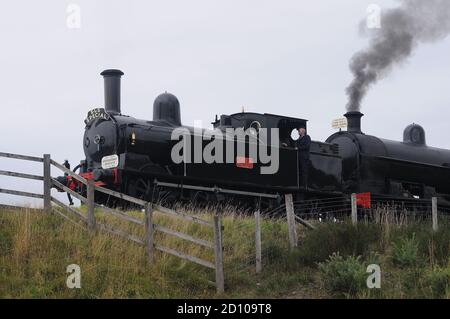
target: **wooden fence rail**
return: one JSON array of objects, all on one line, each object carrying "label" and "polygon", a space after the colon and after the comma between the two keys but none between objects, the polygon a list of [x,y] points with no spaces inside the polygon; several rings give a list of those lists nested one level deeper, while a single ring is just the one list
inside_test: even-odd
[{"label": "wooden fence rail", "polygon": [[13,195],[26,197],[43,199],[45,197],[41,194],[33,193],[29,192],[19,191],[7,189],[1,189],[0,187],[0,193],[8,194]]},{"label": "wooden fence rail", "polygon": [[139,219],[121,212],[118,210],[113,209],[103,205],[95,204],[95,207],[102,211],[112,215],[120,218],[126,221],[130,222],[143,226],[145,225],[145,221],[143,221]]},{"label": "wooden fence rail", "polygon": [[60,183],[55,179],[52,179],[52,184],[62,190],[81,201],[83,203],[87,203],[87,199],[78,193],[65,186]]},{"label": "wooden fence rail", "polygon": [[166,214],[175,218],[181,219],[187,221],[194,222],[205,226],[214,227],[212,223],[196,217],[179,212],[157,205],[155,205],[155,208],[160,212]]},{"label": "wooden fence rail", "polygon": [[0,170],[0,175],[15,177],[23,178],[28,179],[38,180],[43,181],[43,176],[34,175],[30,174],[20,173],[8,171]]},{"label": "wooden fence rail", "polygon": [[[208,261],[180,252],[174,249],[164,247],[159,245],[154,245],[155,249],[162,252],[184,259],[192,262],[206,267],[212,269],[216,269],[214,264]],[[223,287],[221,290],[222,290],[223,293]],[[218,289],[219,291],[219,286]]]},{"label": "wooden fence rail", "polygon": [[43,162],[43,158],[31,156],[8,153],[0,152],[0,157],[10,158],[36,162]]},{"label": "wooden fence rail", "polygon": [[82,221],[87,224],[87,218],[81,213],[77,210],[69,206],[68,206],[57,199],[53,197],[51,197],[51,201],[67,211],[72,213],[72,214],[76,216]]},{"label": "wooden fence rail", "polygon": [[159,225],[154,225],[154,230],[161,232],[165,234],[180,238],[202,246],[207,248],[214,249],[214,244],[208,241],[196,238],[183,233],[178,232]]},{"label": "wooden fence rail", "polygon": [[[208,268],[215,270],[217,291],[222,294],[224,287],[222,232],[221,219],[218,214],[214,218],[214,222],[210,222],[194,216],[183,213],[139,199],[100,186],[96,186],[92,180],[88,180],[53,160],[49,154],[44,154],[42,158],[30,156],[0,152],[0,157],[43,163],[43,176],[0,170],[0,175],[35,180],[43,181],[43,194],[33,193],[0,188],[0,193],[43,199],[45,212],[52,212],[62,217],[75,225],[80,226],[79,221],[91,231],[99,229],[144,246],[150,263],[154,259],[153,255],[155,250],[172,255]],[[154,209],[169,217],[200,224],[214,229],[214,242],[203,240],[153,223]],[[176,250],[158,245],[154,243],[154,235],[155,231],[182,239],[209,249],[214,250],[214,263]],[[144,221],[111,208],[95,204],[95,192],[100,192],[145,208]],[[126,221],[145,227],[145,238],[141,238],[96,220],[95,208]],[[85,186],[86,196],[80,194],[63,185],[57,180],[51,177],[51,170],[52,166],[75,179]],[[86,205],[87,209],[86,216],[76,209],[65,204],[51,195],[51,187],[55,187],[73,196]]]}]

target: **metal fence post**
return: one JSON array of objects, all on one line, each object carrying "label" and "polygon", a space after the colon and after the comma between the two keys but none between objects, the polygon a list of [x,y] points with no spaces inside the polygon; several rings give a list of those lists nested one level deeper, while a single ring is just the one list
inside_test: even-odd
[{"label": "metal fence post", "polygon": [[292,249],[296,247],[297,247],[297,240],[296,225],[294,207],[292,194],[286,194],[285,197],[286,210],[289,235],[290,248]]},{"label": "metal fence post", "polygon": [[352,223],[353,225],[357,225],[358,218],[357,213],[358,212],[357,207],[357,198],[355,193],[352,193],[351,196],[351,215]]},{"label": "metal fence post", "polygon": [[262,269],[262,259],[261,238],[261,221],[259,205],[258,204],[258,208],[255,212],[255,236],[256,256],[256,273],[261,273]]},{"label": "metal fence post", "polygon": [[92,180],[87,180],[87,215],[88,227],[90,231],[91,231],[95,230],[96,224],[95,216],[94,212],[95,206],[95,200],[94,196],[95,192],[95,188],[94,181]]},{"label": "metal fence post", "polygon": [[438,231],[438,206],[437,197],[432,197],[432,228],[434,232]]},{"label": "metal fence post", "polygon": [[217,291],[219,293],[224,293],[224,281],[223,258],[222,234],[222,228],[221,217],[217,213],[214,217],[214,226],[215,248],[215,272]]},{"label": "metal fence post", "polygon": [[50,158],[50,154],[44,154],[43,157],[43,186],[44,206],[44,210],[47,214],[51,212],[51,175]]},{"label": "metal fence post", "polygon": [[147,254],[149,263],[152,263],[153,259],[154,251],[154,237],[153,216],[153,210],[152,203],[148,202],[145,207],[145,241]]}]

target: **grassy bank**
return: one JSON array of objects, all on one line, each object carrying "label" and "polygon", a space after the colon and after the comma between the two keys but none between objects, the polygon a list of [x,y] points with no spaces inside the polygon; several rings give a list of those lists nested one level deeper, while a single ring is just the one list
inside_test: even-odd
[{"label": "grassy bank", "polygon": [[[278,219],[264,219],[262,224],[263,244],[263,273],[257,276],[254,271],[254,259],[253,218],[228,213],[224,220],[224,246],[226,293],[221,297],[316,298],[450,298],[450,228],[442,223],[439,232],[433,234],[428,223],[412,223],[403,226],[389,225],[360,224],[356,228],[346,223],[334,224],[320,224],[317,230],[305,232],[299,228],[301,236],[300,247],[291,253],[288,248],[286,221]],[[20,211],[0,210],[0,297],[5,298],[194,298],[217,297],[214,286],[207,282],[215,280],[213,271],[164,254],[156,253],[154,264],[148,265],[143,248],[133,243],[103,232],[93,234],[54,215],[47,216],[39,211],[24,210]],[[163,234],[158,234],[155,242],[212,261],[213,252]],[[208,240],[212,238],[211,230],[195,224],[179,222],[156,215],[156,223]],[[382,276],[381,289],[367,289],[366,284],[366,266],[374,263],[380,265]],[[78,264],[81,268],[81,289],[67,289],[66,284],[68,264]],[[143,229],[99,214],[98,218],[142,237]]]}]

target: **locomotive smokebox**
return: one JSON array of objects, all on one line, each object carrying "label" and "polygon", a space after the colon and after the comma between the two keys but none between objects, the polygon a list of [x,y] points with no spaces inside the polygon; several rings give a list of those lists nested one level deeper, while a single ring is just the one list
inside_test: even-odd
[{"label": "locomotive smokebox", "polygon": [[110,69],[102,72],[101,74],[104,78],[104,85],[105,105],[105,109],[107,113],[114,114],[120,114],[121,112],[120,98],[121,92],[121,76],[125,74],[121,71],[116,69]]},{"label": "locomotive smokebox", "polygon": [[176,96],[172,94],[166,92],[166,93],[161,94],[155,99],[153,107],[153,121],[164,121],[175,126],[181,126],[180,104]]},{"label": "locomotive smokebox", "polygon": [[347,118],[347,131],[353,133],[362,133],[361,130],[361,118],[364,114],[358,111],[350,111],[343,115]]}]

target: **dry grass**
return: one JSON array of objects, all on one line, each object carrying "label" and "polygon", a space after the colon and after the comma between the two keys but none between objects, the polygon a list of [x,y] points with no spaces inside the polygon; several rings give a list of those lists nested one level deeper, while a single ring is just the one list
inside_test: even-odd
[{"label": "dry grass", "polygon": [[[168,255],[156,252],[154,264],[148,265],[144,249],[139,245],[102,231],[91,234],[78,225],[73,224],[56,215],[46,215],[38,210],[25,209],[20,211],[0,210],[0,297],[9,298],[194,298],[217,297],[214,285],[214,271]],[[223,297],[269,297],[288,294],[292,286],[298,284],[291,273],[282,274],[288,279],[281,279],[286,285],[274,291],[265,289],[265,282],[273,286],[273,267],[267,265],[268,276],[263,280],[254,273],[253,220],[240,214],[228,214],[223,218],[224,232],[224,263],[227,293]],[[156,232],[155,243],[214,262],[214,251],[177,238]],[[212,241],[213,232],[211,228],[166,217],[156,212],[154,221],[159,225],[203,239]],[[270,245],[277,245],[282,250],[287,249],[287,231],[283,222],[268,220],[262,225],[266,229],[265,238]],[[96,212],[97,222],[103,222],[143,238],[143,226],[123,221],[100,212]],[[66,284],[67,275],[66,267],[70,264],[78,264],[82,270],[81,289],[67,289]],[[130,212],[130,214],[142,219],[142,212]],[[199,214],[202,219],[211,219],[210,215]]]},{"label": "dry grass", "polygon": [[[254,269],[254,220],[249,215],[229,209],[223,216],[224,234],[224,260],[226,291],[224,295],[218,296],[213,285],[207,281],[214,281],[214,271],[165,254],[156,253],[154,263],[149,265],[142,247],[134,243],[101,231],[91,234],[79,225],[74,225],[55,215],[46,215],[38,210],[15,210],[1,209],[0,214],[0,298],[212,298],[218,297],[269,298],[317,298],[340,297],[343,292],[329,291],[318,270],[317,263],[326,261],[329,255],[337,251],[343,256],[359,256],[362,264],[380,263],[383,273],[382,290],[362,290],[346,297],[381,298],[450,297],[446,279],[450,274],[450,268],[447,262],[450,250],[450,229],[443,224],[438,233],[432,233],[428,222],[417,223],[404,218],[396,219],[388,213],[380,210],[377,223],[361,223],[356,228],[347,223],[331,224],[321,224],[316,231],[305,233],[303,227],[298,229],[301,239],[300,248],[289,252],[286,222],[282,219],[264,218],[262,224],[264,273],[256,275]],[[212,229],[196,224],[165,217],[156,212],[154,222],[168,228],[207,240],[212,240]],[[211,261],[214,256],[213,251],[158,232],[154,242]],[[123,221],[100,212],[96,212],[97,219],[143,238],[144,227]],[[78,264],[81,268],[81,289],[67,289],[66,284],[68,264]],[[206,211],[195,215],[211,221],[211,215]],[[137,211],[128,213],[143,220],[143,213]]]}]

